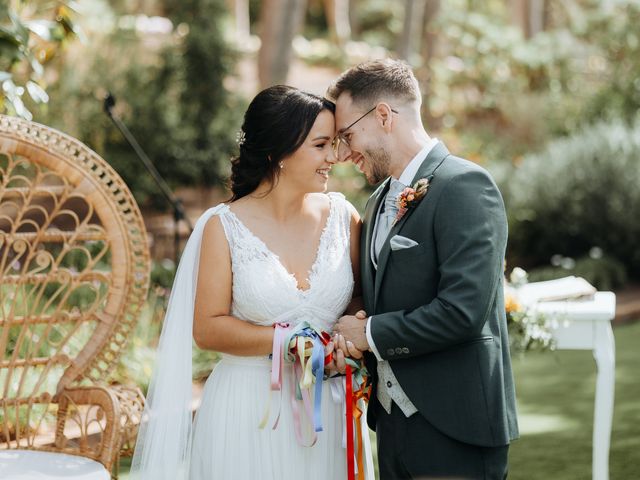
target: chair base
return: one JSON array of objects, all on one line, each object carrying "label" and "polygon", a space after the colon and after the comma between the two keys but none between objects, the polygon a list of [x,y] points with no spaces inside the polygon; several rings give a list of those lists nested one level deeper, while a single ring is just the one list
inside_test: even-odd
[{"label": "chair base", "polygon": [[110,480],[110,474],[101,463],[85,457],[58,453],[27,450],[2,450],[0,454],[0,478],[10,480],[58,480],[62,479],[69,480]]}]

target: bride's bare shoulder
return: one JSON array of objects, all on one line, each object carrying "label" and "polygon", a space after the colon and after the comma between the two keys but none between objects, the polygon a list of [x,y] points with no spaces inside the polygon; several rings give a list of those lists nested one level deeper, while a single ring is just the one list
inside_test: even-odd
[{"label": "bride's bare shoulder", "polygon": [[202,246],[218,246],[222,245],[226,243],[226,237],[224,232],[224,228],[220,219],[219,215],[215,215],[208,219],[204,227],[203,234],[203,239]]},{"label": "bride's bare shoulder", "polygon": [[216,250],[223,253],[228,253],[228,243],[227,238],[221,217],[230,211],[227,204],[216,213],[210,216],[205,223],[202,233],[201,251],[207,250]]}]

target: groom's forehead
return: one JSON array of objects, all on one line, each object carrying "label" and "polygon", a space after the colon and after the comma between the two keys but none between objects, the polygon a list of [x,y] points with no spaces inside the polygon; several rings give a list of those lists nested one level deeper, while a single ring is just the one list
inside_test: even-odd
[{"label": "groom's forehead", "polygon": [[335,116],[336,118],[336,129],[339,131],[343,130],[352,122],[352,118],[357,112],[354,104],[350,95],[345,92],[337,99],[336,104]]}]

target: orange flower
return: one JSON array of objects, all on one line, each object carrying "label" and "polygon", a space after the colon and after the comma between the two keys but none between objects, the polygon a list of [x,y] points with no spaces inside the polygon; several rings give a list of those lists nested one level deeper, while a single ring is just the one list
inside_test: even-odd
[{"label": "orange flower", "polygon": [[506,313],[511,313],[519,311],[523,308],[521,306],[518,302],[515,296],[511,294],[507,294],[505,297],[505,307]]},{"label": "orange flower", "polygon": [[405,215],[409,208],[415,207],[422,198],[426,195],[429,185],[429,178],[422,178],[415,183],[413,187],[406,187],[398,196],[396,200],[396,204],[398,208],[398,212],[393,223],[396,223]]}]

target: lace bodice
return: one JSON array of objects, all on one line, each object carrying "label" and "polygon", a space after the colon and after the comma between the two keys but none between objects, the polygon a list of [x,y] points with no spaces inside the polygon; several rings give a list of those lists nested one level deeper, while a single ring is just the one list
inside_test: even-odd
[{"label": "lace bodice", "polygon": [[286,270],[278,256],[269,249],[263,241],[251,232],[227,206],[223,207],[219,215],[230,247],[233,277],[232,298],[232,315],[255,324],[264,325],[285,321],[293,324],[305,320],[317,328],[329,331],[335,322],[343,313],[351,299],[354,283],[350,255],[350,221],[351,215],[348,202],[341,193],[329,193],[330,209],[325,226],[321,234],[315,261],[309,274],[309,289],[299,290],[295,276]]}]

